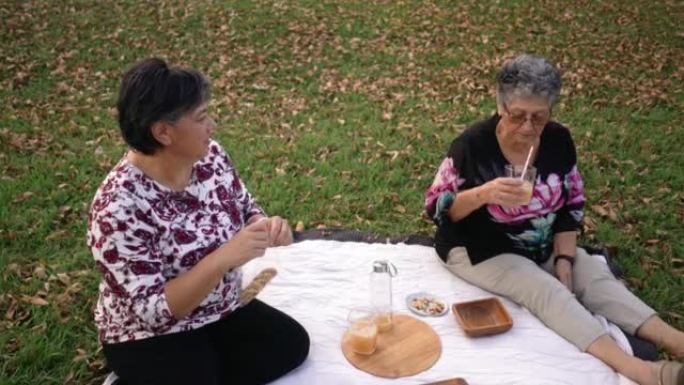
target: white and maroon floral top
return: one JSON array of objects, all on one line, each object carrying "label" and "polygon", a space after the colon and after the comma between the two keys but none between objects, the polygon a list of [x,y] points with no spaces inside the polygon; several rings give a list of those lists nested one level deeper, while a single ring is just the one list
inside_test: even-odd
[{"label": "white and maroon floral top", "polygon": [[242,275],[240,268],[229,271],[218,285],[191,314],[180,320],[175,320],[169,309],[164,290],[165,283],[192,268],[206,255],[231,239],[243,226],[251,216],[263,213],[240,179],[230,159],[217,142],[212,141],[207,156],[195,164],[190,183],[183,192],[175,192],[149,178],[124,158],[113,169],[96,192],[91,208],[88,224],[87,241],[102,276],[95,316],[100,338],[103,343],[116,343],[194,329],[216,321],[236,309]]}]

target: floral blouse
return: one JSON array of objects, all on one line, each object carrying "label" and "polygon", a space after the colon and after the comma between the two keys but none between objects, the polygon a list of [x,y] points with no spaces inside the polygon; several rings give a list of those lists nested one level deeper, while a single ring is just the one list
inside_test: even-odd
[{"label": "floral blouse", "polygon": [[242,274],[239,268],[227,272],[221,281],[196,309],[183,319],[177,320],[171,315],[163,287],[168,281],[189,270],[204,257],[232,238],[254,214],[264,214],[240,179],[229,157],[217,143],[212,141],[207,156],[194,165],[190,183],[183,192],[175,192],[149,178],[124,158],[115,166],[98,189],[92,202],[88,224],[87,241],[102,277],[95,314],[95,319],[101,341],[105,343],[116,343],[194,329],[218,320],[236,309]]},{"label": "floral blouse", "polygon": [[541,135],[537,158],[533,165],[538,171],[531,202],[527,205],[510,207],[492,204],[484,205],[459,221],[452,222],[446,214],[452,202],[458,199],[458,192],[478,186],[498,177],[505,176],[505,166],[508,162],[500,149],[495,132],[500,117],[496,115],[489,119],[476,124],[466,130],[452,142],[446,157],[440,165],[434,180],[425,195],[425,206],[428,214],[438,226],[435,237],[436,251],[445,261],[450,250],[455,247],[466,247],[471,263],[476,264],[501,253],[515,253],[541,263],[547,260],[553,251],[553,237],[555,233],[579,230],[583,216],[584,196],[582,179],[576,165],[576,151],[568,129],[555,122],[548,122]]}]

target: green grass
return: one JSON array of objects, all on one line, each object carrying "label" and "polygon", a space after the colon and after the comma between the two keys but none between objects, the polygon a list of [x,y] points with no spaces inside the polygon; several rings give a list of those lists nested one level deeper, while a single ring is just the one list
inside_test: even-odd
[{"label": "green grass", "polygon": [[[84,240],[88,206],[97,186],[125,150],[111,112],[122,70],[137,59],[154,55],[207,72],[214,82],[212,108],[219,124],[217,139],[229,150],[245,181],[267,211],[310,226],[339,226],[388,234],[433,232],[433,226],[422,213],[422,197],[448,144],[463,127],[493,112],[492,80],[503,59],[524,51],[538,52],[558,62],[564,71],[564,93],[554,117],[572,128],[588,193],[586,241],[601,241],[619,248],[618,262],[626,272],[629,286],[678,328],[684,328],[684,192],[684,78],[683,5],[673,1],[577,2],[495,1],[291,2],[206,0],[186,3],[167,1],[146,4],[106,1],[0,2],[0,193],[0,384],[97,384],[105,373],[91,316],[99,280]],[[48,301],[44,307],[28,303],[25,299],[38,296]],[[612,210],[616,216],[600,216]]]}]

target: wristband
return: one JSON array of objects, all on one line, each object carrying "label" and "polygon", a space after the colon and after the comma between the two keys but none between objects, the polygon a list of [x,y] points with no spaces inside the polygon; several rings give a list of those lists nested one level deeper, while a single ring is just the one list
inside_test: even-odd
[{"label": "wristband", "polygon": [[572,257],[567,255],[559,254],[560,255],[556,255],[554,259],[554,266],[557,264],[560,259],[562,259],[567,261],[572,265],[570,266],[574,266],[575,261],[575,257]]},{"label": "wristband", "polygon": [[433,219],[440,227],[449,221],[449,211],[454,202],[456,196],[456,192],[444,191],[439,197],[436,203],[435,212]]}]

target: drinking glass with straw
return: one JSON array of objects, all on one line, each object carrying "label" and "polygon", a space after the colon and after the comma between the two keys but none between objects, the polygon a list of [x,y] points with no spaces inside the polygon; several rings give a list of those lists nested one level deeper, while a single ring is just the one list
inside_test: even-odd
[{"label": "drinking glass with straw", "polygon": [[531,157],[534,150],[534,146],[531,146],[528,153],[524,166],[516,165],[506,165],[507,176],[520,179],[523,183],[523,187],[525,190],[525,194],[523,195],[518,203],[522,205],[529,204],[532,199],[536,177],[536,168],[530,165]]}]

